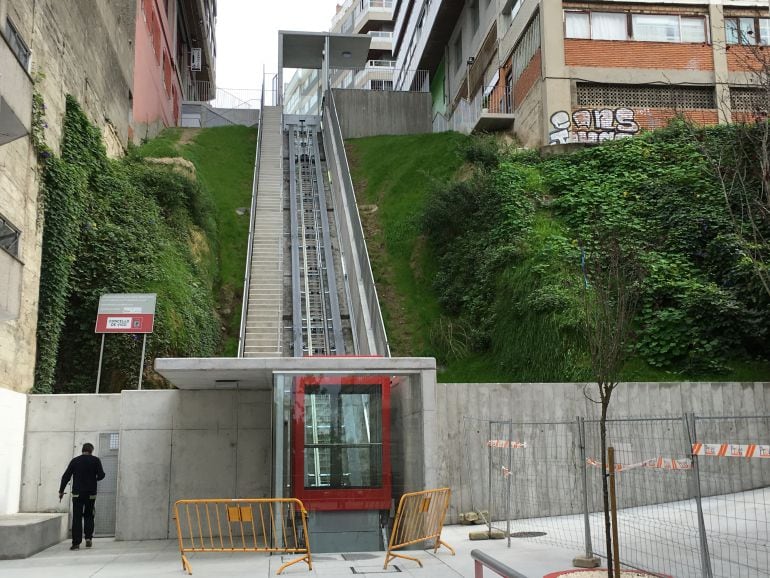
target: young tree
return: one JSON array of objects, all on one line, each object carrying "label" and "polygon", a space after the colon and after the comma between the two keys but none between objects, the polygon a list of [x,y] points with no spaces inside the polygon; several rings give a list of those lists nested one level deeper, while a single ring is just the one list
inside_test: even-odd
[{"label": "young tree", "polygon": [[607,453],[607,418],[612,395],[619,384],[621,371],[626,360],[633,335],[633,323],[637,312],[644,270],[636,255],[623,248],[617,236],[597,240],[590,252],[583,251],[584,299],[585,309],[584,328],[592,373],[598,388],[598,401],[585,390],[586,397],[601,406],[600,441],[602,468],[602,490],[608,565],[608,576],[613,576],[613,563],[619,565],[619,560],[613,560],[612,538],[609,499]]}]

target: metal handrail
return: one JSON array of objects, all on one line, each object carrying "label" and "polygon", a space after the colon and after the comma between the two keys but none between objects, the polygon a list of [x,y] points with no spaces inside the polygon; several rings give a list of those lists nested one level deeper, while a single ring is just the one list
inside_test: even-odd
[{"label": "metal handrail", "polygon": [[[380,337],[383,342],[379,344],[375,343],[375,347],[380,344],[385,350],[377,353],[389,358],[391,353],[383,318],[378,295],[367,247],[359,214],[348,161],[345,149],[335,100],[333,94],[333,90],[329,90],[326,94],[324,101],[330,121],[326,127],[335,143],[339,160],[339,165],[342,172],[340,186],[341,194],[348,198],[349,209],[355,221],[360,234],[360,241],[362,246],[359,250],[362,271],[365,267],[366,280],[371,288],[371,294],[366,296],[370,314],[374,314],[370,320],[375,341]],[[361,282],[366,286],[366,282],[362,278]]]},{"label": "metal handrail", "polygon": [[238,357],[243,357],[245,342],[246,319],[248,312],[248,302],[250,278],[251,262],[253,254],[253,240],[258,189],[258,183],[262,144],[264,107],[265,103],[265,81],[263,73],[258,130],[257,147],[255,159],[249,229],[247,255],[244,278],[241,319],[239,332]]},{"label": "metal handrail", "polygon": [[470,553],[476,568],[476,576],[479,577],[483,575],[483,571],[480,566],[486,567],[504,578],[528,578],[523,574],[522,574],[487,554],[477,549],[473,549]]}]

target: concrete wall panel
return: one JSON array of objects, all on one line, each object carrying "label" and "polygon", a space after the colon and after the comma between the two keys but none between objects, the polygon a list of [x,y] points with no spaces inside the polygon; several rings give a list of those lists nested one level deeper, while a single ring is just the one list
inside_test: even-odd
[{"label": "concrete wall panel", "polygon": [[0,389],[0,515],[13,514],[19,511],[20,491],[22,472],[22,462],[26,413],[26,396],[9,390]]},{"label": "concrete wall panel", "polygon": [[166,539],[169,535],[168,529],[169,511],[169,494],[172,451],[171,430],[151,429],[121,429],[121,446],[119,454],[119,473],[117,507],[116,516],[117,520],[116,539],[133,540]]},{"label": "concrete wall panel", "polygon": [[432,132],[431,94],[426,92],[399,92],[334,89],[334,97],[337,108],[343,139],[381,135],[417,134]]}]

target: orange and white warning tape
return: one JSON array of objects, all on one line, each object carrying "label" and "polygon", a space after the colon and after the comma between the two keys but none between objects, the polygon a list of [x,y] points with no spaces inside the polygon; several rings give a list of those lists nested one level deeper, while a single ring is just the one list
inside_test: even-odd
[{"label": "orange and white warning tape", "polygon": [[770,458],[770,445],[754,444],[719,444],[693,443],[692,450],[693,455],[713,457],[734,457],[757,458]]},{"label": "orange and white warning tape", "polygon": [[507,448],[520,449],[528,447],[526,442],[522,442],[510,440],[488,440],[486,446],[494,448]]},{"label": "orange and white warning tape", "polygon": [[[658,457],[632,464],[625,464],[615,463],[615,472],[621,472],[639,468],[669,470],[688,470],[692,468],[692,462],[688,459],[679,459]],[[588,465],[599,468],[601,468],[601,461],[589,457],[586,461]]]}]

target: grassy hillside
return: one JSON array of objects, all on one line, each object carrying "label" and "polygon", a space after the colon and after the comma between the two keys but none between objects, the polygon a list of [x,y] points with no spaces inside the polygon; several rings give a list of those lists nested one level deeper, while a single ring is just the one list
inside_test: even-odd
[{"label": "grassy hillside", "polygon": [[219,269],[217,292],[218,308],[225,324],[225,332],[221,352],[225,356],[236,356],[248,235],[249,212],[236,210],[250,208],[257,129],[240,126],[230,126],[206,129],[168,129],[158,137],[141,146],[134,154],[139,157],[182,157],[194,163],[198,178],[203,186],[211,195],[218,234],[217,254]]},{"label": "grassy hillside", "polygon": [[[636,344],[622,377],[628,380],[767,380],[770,376],[767,358],[770,300],[746,266],[725,216],[724,200],[691,134],[676,128],[586,150],[570,157],[542,160],[534,153],[496,149],[491,140],[445,134],[350,140],[349,152],[393,355],[436,355],[441,381],[558,381],[591,379],[582,326],[584,283],[580,260],[593,258],[593,248],[603,237],[616,236],[643,262],[646,272],[641,308],[635,322]],[[702,139],[726,138],[708,132]]]}]

